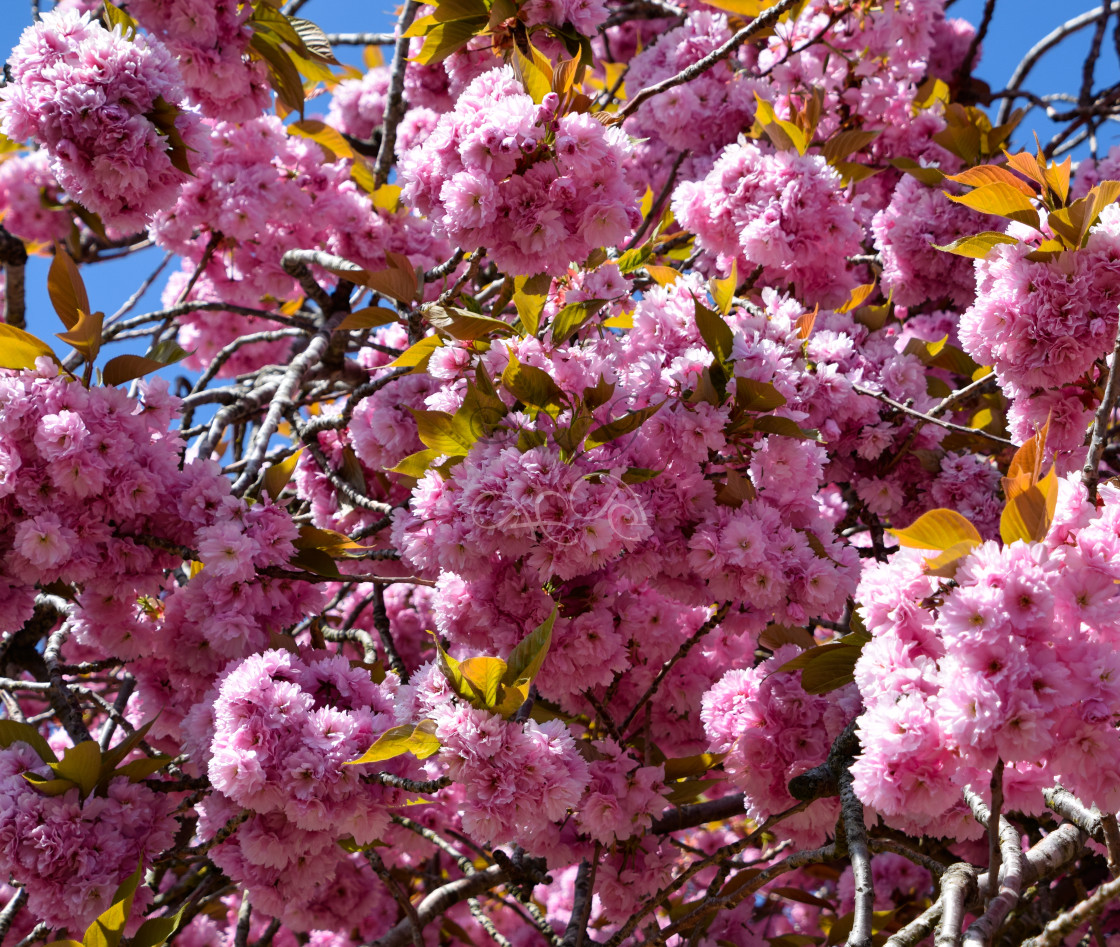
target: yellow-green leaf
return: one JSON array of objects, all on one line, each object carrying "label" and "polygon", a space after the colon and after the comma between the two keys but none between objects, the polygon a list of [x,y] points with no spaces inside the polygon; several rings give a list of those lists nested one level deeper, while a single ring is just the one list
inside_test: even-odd
[{"label": "yellow-green leaf", "polygon": [[314,141],[324,149],[330,161],[340,158],[357,158],[353,149],[340,132],[319,120],[308,119],[288,124],[285,129],[289,135],[306,138]]},{"label": "yellow-green leaf", "polygon": [[548,618],[518,643],[506,661],[506,670],[502,678],[502,683],[511,686],[521,683],[531,683],[543,664],[551,643],[553,629],[558,613],[555,606]]},{"label": "yellow-green leaf", "polygon": [[543,100],[552,90],[552,82],[553,76],[551,66],[546,59],[543,64],[538,58],[539,53],[530,46],[531,58],[524,55],[519,48],[515,47],[514,54],[513,66],[526,91],[536,104],[540,104]]},{"label": "yellow-green leaf", "polygon": [[363,755],[353,760],[347,761],[347,765],[356,765],[387,760],[410,752],[418,759],[424,759],[432,755],[440,749],[440,742],[435,736],[436,723],[432,720],[426,718],[415,725],[404,725],[391,728],[381,735]]},{"label": "yellow-green leaf", "polygon": [[413,344],[392,362],[387,366],[391,368],[404,367],[412,367],[414,371],[420,372],[425,371],[428,361],[435,350],[443,345],[442,339],[438,336],[428,336]]},{"label": "yellow-green leaf", "polygon": [[411,61],[424,65],[429,65],[441,62],[449,56],[463,47],[476,35],[486,29],[489,17],[477,16],[437,23],[427,31],[422,49]]},{"label": "yellow-green leaf", "polygon": [[445,412],[421,410],[409,408],[417,422],[419,439],[428,447],[449,455],[466,454],[477,439],[477,432],[471,430],[467,419],[451,415]]},{"label": "yellow-green leaf", "polygon": [[476,656],[460,662],[459,671],[466,685],[485,709],[492,709],[497,705],[498,689],[507,669],[506,662],[499,658],[488,656]]},{"label": "yellow-green leaf", "polygon": [[[433,449],[426,449],[409,455],[392,468],[388,468],[389,472],[396,473],[419,480],[423,477],[430,465],[440,456],[444,456],[445,452]],[[462,456],[460,453],[454,456]]]},{"label": "yellow-green leaf", "polygon": [[136,20],[109,0],[104,0],[101,16],[102,20],[110,31],[119,26],[123,37],[130,40],[134,37],[138,28],[138,24]]},{"label": "yellow-green leaf", "polygon": [[465,309],[434,304],[430,304],[421,308],[424,318],[437,330],[460,341],[472,341],[493,335],[509,336],[515,334],[513,327],[505,321],[471,312]]},{"label": "yellow-green leaf", "polygon": [[263,481],[263,488],[267,495],[275,502],[279,497],[293,475],[303,449],[300,449],[281,461],[272,465],[265,471]]},{"label": "yellow-green leaf", "polygon": [[982,544],[982,537],[970,521],[960,513],[947,509],[934,509],[923,514],[909,526],[904,529],[889,529],[888,532],[895,536],[901,546],[944,551],[961,542],[971,542],[974,546]]},{"label": "yellow-green leaf", "polygon": [[1017,244],[1019,240],[1006,234],[994,231],[986,231],[975,235],[960,238],[947,245],[941,245],[931,244],[935,249],[967,257],[981,259],[985,258],[993,247],[1000,244]]},{"label": "yellow-green leaf", "polygon": [[58,777],[71,780],[79,786],[83,798],[89,795],[97,785],[101,771],[102,755],[98,742],[87,739],[64,751],[63,757],[59,762],[49,764]]},{"label": "yellow-green leaf", "polygon": [[135,893],[143,874],[142,862],[133,874],[128,877],[118,888],[113,898],[113,902],[87,929],[83,938],[84,947],[118,947],[123,935],[125,926],[131,913]]},{"label": "yellow-green leaf", "polygon": [[724,317],[730,312],[735,290],[738,284],[737,263],[733,260],[730,272],[726,277],[720,279],[712,278],[709,282],[709,289],[716,306],[716,310]]},{"label": "yellow-green leaf", "polygon": [[58,363],[58,358],[48,345],[29,333],[12,325],[0,322],[0,368],[20,370],[33,370],[36,358],[47,357]]},{"label": "yellow-green leaf", "polygon": [[[524,290],[524,278],[520,277],[515,280],[515,290],[512,299],[522,324],[529,336],[536,336],[539,329],[541,313],[547,300],[547,294],[530,294]],[[517,286],[520,281],[521,286]]]}]

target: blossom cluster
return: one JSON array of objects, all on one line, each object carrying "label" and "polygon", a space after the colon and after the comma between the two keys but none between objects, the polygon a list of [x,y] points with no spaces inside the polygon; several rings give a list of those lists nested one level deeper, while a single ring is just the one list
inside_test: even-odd
[{"label": "blossom cluster", "polygon": [[856,666],[856,680],[866,708],[858,723],[863,752],[852,768],[857,794],[903,831],[944,834],[965,784],[984,789],[998,758],[1010,766],[1005,791],[1009,806],[1029,813],[1042,806],[1038,789],[1056,780],[1082,798],[1110,811],[1120,806],[1115,768],[1118,735],[1112,723],[1120,705],[1116,624],[1112,611],[1116,590],[1114,556],[1120,500],[1113,488],[1102,489],[1103,507],[1089,506],[1082,484],[1071,477],[1061,481],[1058,514],[1044,543],[982,544],[959,564],[951,587],[923,570],[919,551],[903,551],[865,570],[857,595],[871,638]]},{"label": "blossom cluster", "polygon": [[[14,83],[0,105],[0,129],[16,142],[31,139],[45,148],[60,185],[111,227],[124,233],[142,229],[156,212],[171,204],[188,176],[184,166],[187,148],[197,152],[205,147],[197,115],[178,109],[185,96],[175,58],[159,40],[140,36],[129,42],[118,28],[109,33],[97,23],[70,11],[51,12],[38,24],[27,28],[9,60]],[[174,158],[173,150],[180,149],[180,159]]]},{"label": "blossom cluster", "polygon": [[457,98],[454,109],[441,117],[424,143],[401,157],[404,199],[430,218],[436,230],[464,249],[485,248],[500,268],[514,272],[562,274],[573,261],[583,261],[594,248],[615,244],[640,222],[635,197],[622,175],[623,133],[617,128],[606,129],[588,113],[557,114],[560,97],[550,92],[538,106],[525,91],[509,66],[479,75]]},{"label": "blossom cluster", "polygon": [[248,21],[253,11],[252,5],[238,3],[233,0],[131,0],[129,11],[149,33],[162,40],[178,65],[187,97],[201,108],[205,116],[233,121],[245,121],[258,115],[270,103],[267,74],[263,60],[251,61],[247,54],[252,32]]}]

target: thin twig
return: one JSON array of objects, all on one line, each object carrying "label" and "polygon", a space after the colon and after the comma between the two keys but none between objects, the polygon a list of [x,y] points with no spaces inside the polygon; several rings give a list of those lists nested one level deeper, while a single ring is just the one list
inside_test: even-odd
[{"label": "thin twig", "polygon": [[1102,398],[1095,415],[1090,437],[1089,453],[1082,471],[1082,481],[1092,502],[1096,499],[1100,460],[1103,452],[1110,420],[1116,405],[1117,396],[1120,392],[1120,337],[1120,325],[1119,325],[1112,355],[1112,361]]},{"label": "thin twig", "polygon": [[761,13],[718,48],[673,76],[645,88],[633,95],[625,107],[617,114],[620,121],[632,115],[642,104],[654,96],[693,80],[729,56],[742,45],[776,23],[783,15],[794,7],[799,0],[780,0],[777,4]]}]

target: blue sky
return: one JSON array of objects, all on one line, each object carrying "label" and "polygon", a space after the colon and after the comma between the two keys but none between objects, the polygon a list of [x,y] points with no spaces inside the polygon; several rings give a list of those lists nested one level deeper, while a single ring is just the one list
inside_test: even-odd
[{"label": "blue sky", "polygon": [[[1025,52],[1040,38],[1065,20],[1097,5],[1091,0],[1077,0],[1071,3],[1055,3],[1051,0],[999,0],[978,73],[995,89],[1002,88]],[[163,255],[155,248],[126,261],[82,268],[89,286],[91,301],[95,307],[111,314],[124,302]],[[381,31],[390,30],[394,18],[392,0],[377,0],[373,4],[356,0],[311,0],[300,13],[330,32]],[[1041,60],[1028,87],[1043,92],[1063,91],[1075,93],[1080,84],[1080,64],[1089,43],[1091,28],[1086,30]],[[35,259],[28,268],[27,281],[29,327],[47,339],[59,329],[46,296],[46,260]],[[9,51],[30,19],[27,0],[2,0],[7,16],[0,19],[0,50]],[[1115,82],[1120,74],[1110,28],[1098,70],[1097,85]],[[955,0],[948,14],[978,22],[984,6],[983,0]],[[1032,116],[1015,139],[1019,145],[1030,143],[1030,128],[1041,128],[1036,117]],[[1120,133],[1101,136],[1103,149],[1120,140]],[[359,50],[340,50],[340,57],[357,63]],[[147,309],[158,308],[158,282],[156,291],[149,294]]]}]

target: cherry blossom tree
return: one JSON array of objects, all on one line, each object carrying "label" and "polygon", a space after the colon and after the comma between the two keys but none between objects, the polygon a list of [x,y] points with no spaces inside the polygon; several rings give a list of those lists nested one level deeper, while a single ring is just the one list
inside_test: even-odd
[{"label": "cherry blossom tree", "polygon": [[[9,57],[0,96],[0,703],[0,945],[434,947],[1059,945],[1120,943],[1120,380],[1120,149],[1106,149],[1119,88],[1099,86],[1098,63],[1120,39],[1117,4],[1078,14],[1033,47],[1002,91],[976,78],[997,2],[971,25],[931,0],[405,0],[392,33],[323,33],[307,0],[62,0],[32,18]],[[124,306],[108,316],[85,282],[98,263],[166,254]],[[1075,95],[1036,65],[1075,35],[1089,37]],[[27,311],[28,260],[40,255],[53,313]],[[163,288],[160,309],[140,311],[150,288]]]}]

